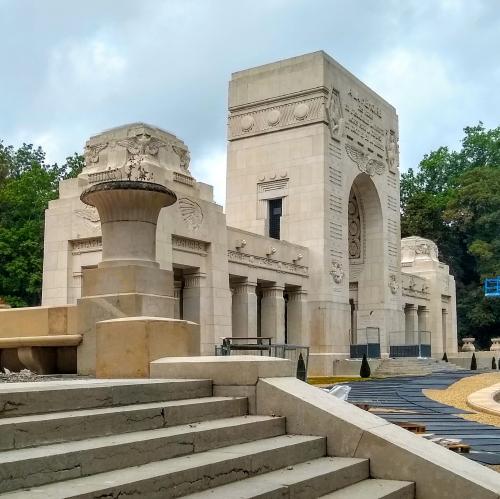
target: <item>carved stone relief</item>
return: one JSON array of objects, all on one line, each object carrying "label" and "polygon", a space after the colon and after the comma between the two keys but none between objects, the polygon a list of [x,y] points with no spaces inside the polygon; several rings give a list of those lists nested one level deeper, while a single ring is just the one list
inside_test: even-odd
[{"label": "carved stone relief", "polygon": [[99,162],[99,158],[100,152],[108,147],[108,142],[104,142],[104,143],[87,146],[86,145],[84,154],[85,164],[86,167],[91,167]]},{"label": "carved stone relief", "polygon": [[345,273],[344,273],[342,265],[340,262],[333,261],[331,262],[331,266],[330,275],[332,276],[333,280],[336,284],[341,284],[344,278]]},{"label": "carved stone relief", "polygon": [[203,219],[203,214],[201,206],[197,203],[193,201],[188,198],[180,198],[177,203],[182,217],[184,221],[190,228],[194,230],[198,230],[202,223]]},{"label": "carved stone relief", "polygon": [[348,243],[349,259],[361,259],[361,219],[358,201],[353,190],[351,190],[348,207],[348,231],[349,239]]},{"label": "carved stone relief", "polygon": [[88,206],[80,209],[74,210],[75,215],[83,220],[85,226],[89,229],[92,234],[96,234],[100,232],[100,220],[99,215],[96,208]]},{"label": "carved stone relief", "polygon": [[360,171],[372,176],[375,174],[381,175],[385,170],[385,166],[383,162],[377,159],[374,154],[370,153],[366,153],[354,147],[346,142],[345,147],[348,157],[356,164]]},{"label": "carved stone relief", "polygon": [[386,132],[386,158],[388,166],[389,171],[396,174],[399,164],[398,157],[399,153],[399,149],[396,135],[394,131],[390,130],[391,131]]},{"label": "carved stone relief", "polygon": [[343,134],[344,128],[344,119],[342,113],[340,98],[338,91],[332,87],[328,99],[326,110],[331,136],[334,140],[340,140]]},{"label": "carved stone relief", "polygon": [[127,160],[125,165],[126,171],[126,176],[128,180],[153,181],[153,173],[148,171],[142,164],[146,159],[154,159],[158,154],[160,148],[166,146],[167,144],[147,134],[139,134],[135,137],[118,141],[117,145],[124,147],[127,151]]},{"label": "carved stone relief", "polygon": [[400,286],[397,280],[397,276],[395,274],[391,274],[389,277],[389,282],[388,284],[392,294],[396,294]]},{"label": "carved stone relief", "polygon": [[180,160],[180,167],[182,171],[188,174],[189,174],[190,155],[188,150],[174,145],[172,145],[172,148],[175,153],[179,156]]}]

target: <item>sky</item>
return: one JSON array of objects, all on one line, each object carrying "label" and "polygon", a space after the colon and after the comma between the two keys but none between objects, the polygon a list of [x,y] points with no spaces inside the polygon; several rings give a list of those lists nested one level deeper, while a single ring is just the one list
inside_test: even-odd
[{"label": "sky", "polygon": [[396,107],[399,115],[401,170],[416,167],[425,154],[443,145],[459,149],[464,127],[483,122],[487,128],[500,126],[500,0],[125,0],[0,0],[0,139],[6,144],[32,143],[44,147],[49,162],[61,162],[74,152],[82,152],[88,136],[124,123],[142,121],[164,128],[183,140],[191,150],[191,171],[198,180],[213,184],[216,201],[223,204],[225,195],[227,84],[232,72],[322,49]]}]

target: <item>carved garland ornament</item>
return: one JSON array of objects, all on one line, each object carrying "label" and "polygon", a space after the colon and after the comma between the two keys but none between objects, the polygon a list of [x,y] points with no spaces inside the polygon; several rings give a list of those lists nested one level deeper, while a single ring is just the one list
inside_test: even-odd
[{"label": "carved garland ornament", "polygon": [[332,276],[333,280],[336,284],[341,284],[343,280],[345,274],[344,273],[343,268],[341,263],[334,261],[331,262],[331,266],[330,275]]},{"label": "carved garland ornament", "polygon": [[153,181],[153,173],[146,170],[142,165],[143,161],[148,157],[153,157],[157,156],[160,148],[166,146],[167,144],[147,134],[140,134],[135,137],[118,141],[117,144],[122,147],[126,148],[128,155],[127,160],[125,165],[126,169],[126,176],[128,180]]},{"label": "carved garland ornament", "polygon": [[389,277],[389,282],[388,284],[392,294],[396,294],[399,288],[399,284],[397,281],[397,277],[395,274],[391,274]]},{"label": "carved garland ornament", "polygon": [[396,135],[394,131],[390,130],[391,131],[386,132],[386,158],[388,166],[389,171],[396,174],[399,164],[398,159],[399,149]]}]

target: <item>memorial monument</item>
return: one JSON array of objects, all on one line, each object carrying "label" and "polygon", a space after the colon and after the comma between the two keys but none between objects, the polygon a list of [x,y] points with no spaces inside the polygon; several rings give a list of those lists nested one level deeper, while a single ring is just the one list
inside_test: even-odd
[{"label": "memorial monument", "polygon": [[[271,337],[273,342],[311,346],[309,375],[331,375],[333,360],[355,356],[370,346],[370,354],[386,357],[398,351],[411,356],[423,346],[435,357],[457,352],[455,286],[447,266],[438,260],[438,247],[431,241],[416,237],[400,239],[398,117],[393,107],[322,51],[234,73],[229,84],[227,195],[224,209],[213,201],[212,187],[192,177],[188,147],[171,133],[143,123],[123,125],[90,137],[85,146],[86,166],[78,178],[61,181],[59,199],[50,202],[46,215],[42,310],[58,310],[67,317],[63,333],[83,335],[78,348],[78,372],[93,373],[98,365],[99,336],[111,338],[110,328],[125,328],[125,317],[164,317],[187,321],[183,327],[199,324],[201,354],[212,355],[221,337]],[[156,188],[125,188],[131,182]],[[8,336],[10,318],[0,333]],[[24,311],[0,311],[18,316]],[[121,350],[106,344],[107,352]],[[154,211],[160,211],[156,228]],[[160,209],[176,199],[172,207]],[[51,336],[49,324],[44,334]]]}]

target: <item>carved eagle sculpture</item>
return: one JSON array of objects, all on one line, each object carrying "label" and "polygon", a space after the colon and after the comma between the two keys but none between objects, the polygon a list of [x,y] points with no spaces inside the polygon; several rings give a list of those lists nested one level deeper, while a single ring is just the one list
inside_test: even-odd
[{"label": "carved eagle sculpture", "polygon": [[193,229],[196,230],[201,226],[203,219],[203,213],[201,207],[195,202],[187,198],[182,198],[178,200],[178,204],[181,215],[186,224]]},{"label": "carved eagle sculpture", "polygon": [[346,144],[345,147],[347,153],[349,157],[358,167],[360,171],[366,173],[371,176],[375,174],[382,174],[385,170],[385,163],[374,158],[372,154],[367,154],[355,148],[349,144]]}]

